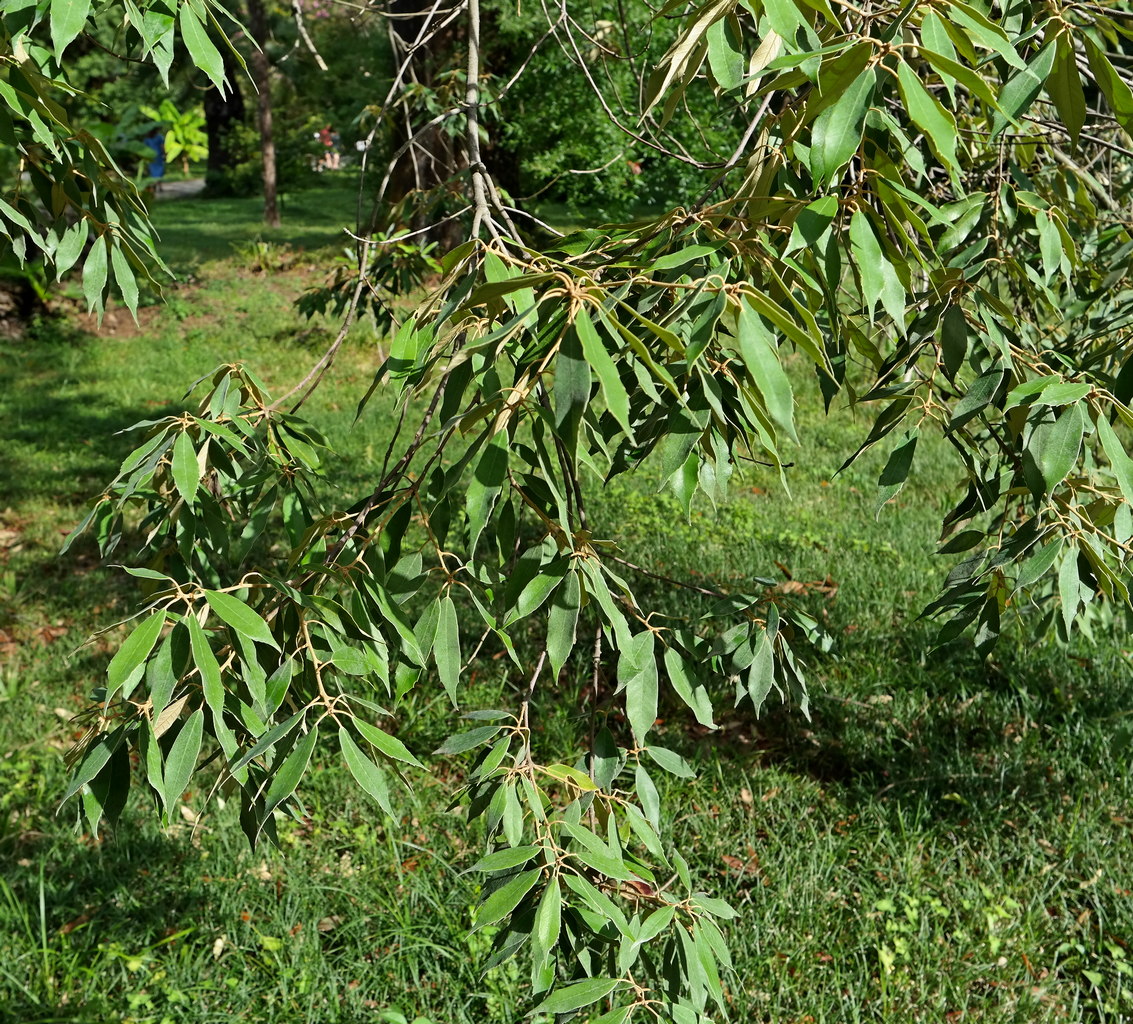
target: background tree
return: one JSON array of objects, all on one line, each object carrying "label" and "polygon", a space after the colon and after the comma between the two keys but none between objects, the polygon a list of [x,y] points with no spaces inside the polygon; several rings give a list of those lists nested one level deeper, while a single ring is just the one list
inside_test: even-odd
[{"label": "background tree", "polygon": [[[1098,628],[1129,610],[1128,558],[1133,540],[1128,275],[1124,164],[1133,100],[1119,54],[1130,25],[1106,10],[1020,5],[991,14],[959,0],[890,7],[721,1],[679,9],[680,32],[641,84],[634,118],[604,92],[589,55],[600,27],[565,7],[549,11],[546,35],[599,93],[605,116],[649,152],[713,176],[682,205],[642,223],[589,230],[536,247],[521,235],[482,158],[481,22],[477,0],[469,0],[462,46],[463,100],[438,120],[461,124],[469,240],[444,255],[444,280],[399,328],[375,381],[403,395],[403,420],[369,494],[343,510],[318,489],[321,438],[297,414],[348,329],[291,394],[273,401],[249,369],[224,366],[208,382],[197,413],[155,423],[86,520],[108,554],[131,540],[130,570],[145,586],[146,611],[114,657],[77,751],[71,789],[93,826],[121,810],[137,750],[139,775],[167,816],[195,773],[237,791],[250,839],[272,835],[276,812],[291,809],[318,742],[330,736],[359,785],[392,814],[391,783],[421,762],[384,728],[415,688],[435,685],[471,719],[438,753],[476,753],[459,796],[490,837],[476,927],[496,926],[492,964],[524,952],[539,1012],[563,1014],[594,1006],[604,1023],[649,1017],[693,1023],[725,1009],[720,978],[729,961],[718,923],[736,912],[695,887],[682,854],[671,846],[653,775],[692,771],[653,731],[661,698],[670,696],[710,730],[723,688],[759,709],[773,691],[807,709],[804,661],[825,643],[815,621],[756,579],[748,592],[710,588],[626,562],[613,540],[591,535],[587,493],[617,473],[654,469],[684,504],[721,499],[740,460],[789,478],[795,399],[782,354],[792,349],[812,364],[828,403],[840,396],[878,414],[851,458],[876,445],[890,450],[877,487],[880,515],[911,473],[920,433],[939,430],[957,452],[957,503],[942,521],[943,553],[962,553],[935,605],[945,642],[969,631],[978,651],[994,645],[1005,612],[1028,606],[1040,629]],[[592,704],[573,756],[551,760],[540,751],[536,715],[563,671],[590,671],[609,698]],[[472,635],[515,665],[516,707],[480,709],[461,669]],[[735,146],[711,155],[713,141],[679,116],[703,76],[744,130]],[[659,579],[690,594],[687,617],[657,616],[640,581]],[[350,313],[366,289],[373,247],[402,240],[362,240]],[[200,20],[185,3],[190,49]]]},{"label": "background tree", "polygon": [[264,220],[269,227],[280,227],[280,216],[278,207],[277,178],[273,118],[271,68],[266,51],[268,43],[268,27],[266,14],[262,0],[247,0],[248,26],[254,45],[251,60],[257,92],[258,108],[257,126],[260,134],[260,148],[263,172]]}]

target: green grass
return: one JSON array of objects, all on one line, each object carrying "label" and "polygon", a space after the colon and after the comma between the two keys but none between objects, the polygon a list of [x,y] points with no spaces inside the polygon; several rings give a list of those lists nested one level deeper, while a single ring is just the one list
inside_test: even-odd
[{"label": "green grass", "polygon": [[[924,446],[909,487],[874,520],[875,460],[835,475],[847,447],[868,428],[843,410],[827,421],[808,396],[789,497],[772,478],[747,470],[722,509],[697,506],[689,522],[649,478],[592,489],[595,531],[623,538],[626,557],[675,576],[689,571],[732,583],[760,575],[786,580],[837,639],[837,657],[812,658],[813,719],[773,707],[761,718],[730,709],[721,684],[718,732],[689,727],[676,707],[665,708],[665,741],[695,762],[698,780],[669,784],[662,796],[676,811],[678,837],[705,889],[725,895],[742,913],[729,931],[737,971],[726,980],[734,1020],[789,1024],[867,1021],[1114,1022],[1133,1020],[1133,774],[1130,770],[1133,680],[1121,637],[1067,650],[1011,629],[993,658],[981,662],[963,641],[932,654],[930,626],[915,619],[947,568],[931,551],[953,465],[944,447]],[[122,616],[132,591],[84,545],[66,562],[55,557],[60,539],[130,447],[118,429],[181,407],[185,386],[223,360],[246,359],[275,387],[294,380],[316,357],[332,326],[295,317],[288,303],[312,278],[303,259],[276,273],[253,273],[231,247],[257,235],[255,208],[183,200],[159,207],[166,239],[197,279],[142,315],[141,328],[116,315],[98,337],[76,322],[43,324],[30,339],[1,346],[8,377],[0,395],[0,900],[0,1021],[22,1022],[394,1021],[419,1015],[441,1024],[519,1021],[527,971],[515,966],[479,976],[490,938],[464,934],[476,899],[475,876],[462,873],[479,854],[479,831],[446,805],[461,762],[446,763],[384,820],[329,756],[303,791],[307,820],[282,826],[282,850],[248,851],[231,808],[190,793],[183,820],[165,834],[136,797],[115,834],[95,838],[72,831],[73,807],[56,814],[74,713],[109,660],[109,640],[79,648],[84,636]],[[355,401],[378,361],[362,330],[308,410],[338,451],[334,477],[344,503],[371,482],[390,420],[381,400],[352,428]],[[590,674],[583,651],[534,710],[541,744],[566,759]],[[400,725],[403,740],[427,753],[454,727],[452,714],[423,690]],[[347,203],[345,188],[291,208],[285,243],[314,251],[324,204]],[[491,660],[476,668],[475,704],[510,706],[518,682]],[[659,582],[651,592],[661,610],[686,615],[696,604]]]},{"label": "green grass", "polygon": [[281,228],[268,229],[262,222],[263,201],[260,197],[211,199],[181,198],[160,199],[152,204],[153,222],[160,236],[159,249],[167,263],[180,278],[192,273],[204,263],[231,257],[235,248],[245,248],[258,239],[301,255],[329,246],[341,248],[350,244],[343,228],[355,226],[358,206],[358,177],[356,172],[344,171],[335,174],[318,189],[307,189],[286,193],[280,199]]}]

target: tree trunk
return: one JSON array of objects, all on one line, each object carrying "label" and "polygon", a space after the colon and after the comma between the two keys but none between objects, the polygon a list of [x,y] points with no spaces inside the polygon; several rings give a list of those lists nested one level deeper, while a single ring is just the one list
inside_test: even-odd
[{"label": "tree trunk", "polygon": [[247,0],[249,28],[254,44],[251,55],[253,75],[258,93],[258,122],[261,144],[264,203],[264,221],[270,228],[279,228],[280,222],[277,195],[277,169],[273,133],[270,67],[266,52],[268,35],[267,22],[262,0]]},{"label": "tree trunk", "polygon": [[[442,125],[434,125],[410,142],[421,130],[420,122],[428,120],[429,114],[404,101],[393,118],[392,148],[397,151],[410,144],[393,166],[383,208],[375,211],[372,227],[408,227],[420,231],[428,229],[424,236],[447,249],[463,240],[465,230],[457,220],[428,227],[442,218],[454,202],[460,202],[460,190],[455,180],[466,163],[460,146]],[[459,41],[457,25],[451,25],[436,32],[428,44],[414,54],[406,80],[428,89],[436,87],[436,71],[444,68]],[[435,19],[427,17],[427,6],[416,0],[391,0],[391,38],[397,66],[420,35],[428,34]]]},{"label": "tree trunk", "polygon": [[222,50],[228,84],[227,93],[223,93],[211,84],[206,91],[203,99],[208,147],[207,169],[206,176],[209,187],[215,189],[236,162],[236,155],[230,138],[233,127],[243,121],[245,114],[245,106],[239,83],[242,72],[232,64],[226,50]]}]

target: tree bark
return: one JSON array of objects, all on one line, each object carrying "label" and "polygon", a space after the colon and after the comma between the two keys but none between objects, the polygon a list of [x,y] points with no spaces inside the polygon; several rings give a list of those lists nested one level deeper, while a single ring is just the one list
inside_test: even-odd
[{"label": "tree bark", "polygon": [[222,50],[228,84],[228,91],[224,94],[213,85],[206,90],[203,101],[208,145],[207,171],[206,175],[209,186],[214,189],[234,164],[236,156],[230,141],[230,136],[233,126],[242,122],[245,115],[245,106],[239,83],[241,75],[240,70],[232,64],[226,50]]},{"label": "tree bark", "polygon": [[278,228],[280,224],[277,191],[277,171],[273,132],[271,89],[271,70],[266,50],[268,36],[267,21],[262,0],[247,0],[249,28],[254,45],[251,55],[253,75],[258,94],[258,123],[261,146],[264,205],[264,221],[270,228]]}]

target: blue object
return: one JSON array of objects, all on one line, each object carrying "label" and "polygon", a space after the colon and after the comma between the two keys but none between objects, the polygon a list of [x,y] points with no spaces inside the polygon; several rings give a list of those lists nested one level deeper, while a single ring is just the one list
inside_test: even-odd
[{"label": "blue object", "polygon": [[164,132],[155,132],[143,140],[144,144],[154,152],[154,159],[147,164],[147,173],[150,178],[160,179],[165,175],[166,161],[164,141]]}]

